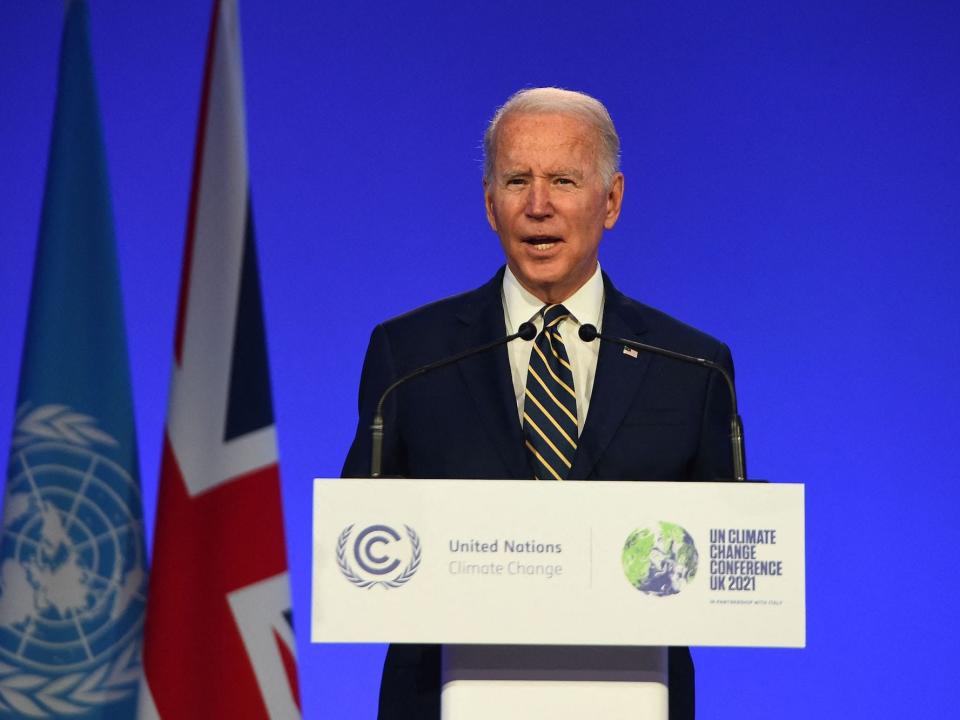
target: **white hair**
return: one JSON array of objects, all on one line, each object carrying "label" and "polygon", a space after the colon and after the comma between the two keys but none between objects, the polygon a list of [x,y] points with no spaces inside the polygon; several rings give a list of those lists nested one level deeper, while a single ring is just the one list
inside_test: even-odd
[{"label": "white hair", "polygon": [[609,113],[601,102],[585,93],[553,87],[540,87],[521,90],[512,95],[496,112],[486,130],[483,138],[484,178],[489,181],[492,177],[499,125],[507,115],[520,114],[557,114],[576,117],[584,121],[597,131],[600,141],[600,151],[597,161],[597,170],[603,179],[605,186],[609,187],[615,173],[619,171],[620,157],[620,141]]}]

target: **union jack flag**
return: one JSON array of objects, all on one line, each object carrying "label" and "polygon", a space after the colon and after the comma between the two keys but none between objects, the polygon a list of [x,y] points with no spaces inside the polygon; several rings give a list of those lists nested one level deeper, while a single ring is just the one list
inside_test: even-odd
[{"label": "union jack flag", "polygon": [[140,692],[140,718],[297,718],[300,714],[275,429],[249,188],[240,35],[236,0],[216,0],[209,34],[176,327],[173,372],[164,442],[144,647],[145,680]]}]

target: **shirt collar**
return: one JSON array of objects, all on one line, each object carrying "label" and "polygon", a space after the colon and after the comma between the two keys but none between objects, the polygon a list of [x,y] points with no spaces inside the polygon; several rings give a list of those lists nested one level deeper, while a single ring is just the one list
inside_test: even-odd
[{"label": "shirt collar", "polygon": [[[523,322],[534,320],[545,304],[523,287],[508,266],[504,274],[502,292],[503,301],[508,327],[508,333],[515,333]],[[569,298],[562,303],[578,324],[592,324],[599,329],[601,325],[604,291],[603,281],[599,262],[594,273],[588,281]]]}]

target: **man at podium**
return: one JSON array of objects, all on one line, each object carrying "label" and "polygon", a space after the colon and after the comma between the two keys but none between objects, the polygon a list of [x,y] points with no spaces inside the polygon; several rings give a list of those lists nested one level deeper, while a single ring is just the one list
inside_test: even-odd
[{"label": "man at podium", "polygon": [[[633,340],[709,359],[733,371],[729,350],[723,343],[619,292],[597,262],[601,237],[619,220],[625,180],[619,169],[620,140],[605,106],[587,94],[554,88],[534,88],[517,92],[496,112],[484,136],[484,197],[487,219],[503,248],[507,263],[482,287],[423,307],[378,325],[371,336],[360,383],[358,429],[342,473],[349,477],[370,476],[370,425],[380,396],[391,383],[417,368],[495,341],[531,322],[537,331],[532,342],[519,338],[421,376],[399,387],[385,403],[382,475],[421,478],[509,478],[548,480],[710,480],[732,476],[728,439],[730,404],[722,378],[707,369],[636,351],[615,343],[581,340],[579,327],[590,324],[607,336]],[[379,719],[439,720],[440,652],[437,646],[393,645],[388,652],[382,680]],[[693,718],[693,666],[687,648],[669,650],[669,705],[671,719]]]}]

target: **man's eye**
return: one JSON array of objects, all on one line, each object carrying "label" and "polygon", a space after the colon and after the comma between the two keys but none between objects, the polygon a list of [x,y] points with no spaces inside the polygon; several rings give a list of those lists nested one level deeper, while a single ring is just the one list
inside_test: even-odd
[{"label": "man's eye", "polygon": [[571,178],[565,177],[559,177],[555,179],[555,183],[559,185],[571,186],[576,184]]},{"label": "man's eye", "polygon": [[526,184],[526,179],[517,177],[518,178],[509,178],[506,183],[509,186],[521,186]]}]

